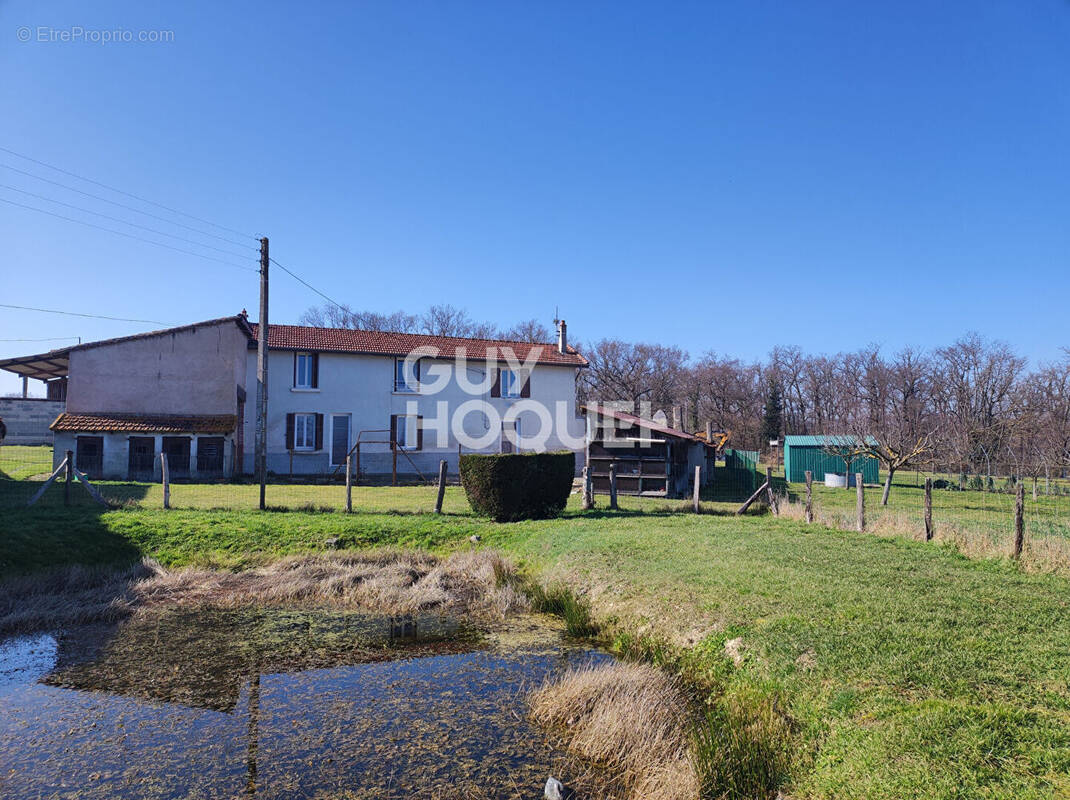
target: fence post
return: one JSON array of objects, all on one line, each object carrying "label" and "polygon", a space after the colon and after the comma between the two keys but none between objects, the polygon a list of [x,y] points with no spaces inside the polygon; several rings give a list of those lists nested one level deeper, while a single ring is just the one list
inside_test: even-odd
[{"label": "fence post", "polygon": [[766,470],[767,501],[774,515],[779,515],[779,508],[777,499],[773,489],[772,474],[772,468],[767,465]]},{"label": "fence post", "polygon": [[170,492],[169,475],[167,454],[162,451],[160,455],[161,463],[161,477],[163,488],[163,505],[164,509],[170,509]]},{"label": "fence post", "polygon": [[1024,484],[1019,481],[1016,494],[1015,513],[1015,533],[1013,557],[1016,559],[1020,557],[1023,549],[1024,539]]},{"label": "fence post", "polygon": [[693,500],[693,509],[694,513],[699,513],[700,509],[700,494],[701,466],[696,464],[694,475]]},{"label": "fence post", "polygon": [[582,483],[581,506],[583,510],[589,510],[594,507],[592,478],[589,466],[585,465],[583,468],[582,479]]},{"label": "fence post", "polygon": [[866,523],[865,514],[865,502],[863,478],[863,473],[856,473],[857,507],[857,528],[859,532],[864,532]]},{"label": "fence post", "polygon": [[447,461],[442,458],[439,465],[438,482],[437,497],[435,507],[435,513],[438,514],[442,513],[442,509],[446,485]]},{"label": "fence post", "polygon": [[345,507],[345,513],[352,513],[352,455],[346,455],[346,473],[345,486],[346,490]]},{"label": "fence post", "polygon": [[812,492],[813,474],[811,470],[806,470],[805,474],[806,500],[805,505],[805,520],[808,525],[814,522],[813,508],[813,497]]},{"label": "fence post", "polygon": [[617,485],[616,464],[611,462],[609,469],[609,489],[610,497],[609,508],[612,510],[618,510],[617,497]]},{"label": "fence post", "polygon": [[70,505],[70,492],[74,466],[73,463],[73,451],[68,449],[66,452],[66,464],[64,490],[64,506]]},{"label": "fence post", "polygon": [[934,535],[932,512],[932,497],[933,481],[931,477],[927,477],[925,483],[925,494],[924,498],[925,510],[924,514],[925,532],[925,541],[931,541]]}]

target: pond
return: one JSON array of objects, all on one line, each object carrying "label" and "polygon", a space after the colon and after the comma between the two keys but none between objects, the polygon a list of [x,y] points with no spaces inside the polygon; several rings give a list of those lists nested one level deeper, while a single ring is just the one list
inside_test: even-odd
[{"label": "pond", "polygon": [[141,614],[122,624],[0,641],[0,798],[264,798],[539,797],[547,775],[567,777],[570,760],[527,716],[526,692],[568,667],[609,660],[611,656],[565,638],[557,628],[535,617],[521,617],[496,630],[482,631],[456,620],[434,616],[396,618],[337,611],[225,610],[201,608]]}]

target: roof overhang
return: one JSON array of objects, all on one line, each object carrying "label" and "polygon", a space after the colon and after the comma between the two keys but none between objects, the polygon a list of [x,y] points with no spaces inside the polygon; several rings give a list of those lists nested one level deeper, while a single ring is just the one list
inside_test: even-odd
[{"label": "roof overhang", "polygon": [[24,356],[0,360],[0,368],[19,375],[46,381],[58,378],[67,377],[69,370],[69,358],[72,348],[64,348],[35,355]]}]

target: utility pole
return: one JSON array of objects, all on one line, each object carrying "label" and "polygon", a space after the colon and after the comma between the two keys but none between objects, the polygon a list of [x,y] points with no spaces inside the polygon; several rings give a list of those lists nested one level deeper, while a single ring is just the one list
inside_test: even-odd
[{"label": "utility pole", "polygon": [[260,239],[260,302],[258,322],[257,359],[257,391],[255,456],[256,470],[259,482],[259,508],[263,511],[266,507],[267,431],[268,389],[267,383],[268,373],[267,342],[268,338],[268,314],[269,244],[267,236]]}]

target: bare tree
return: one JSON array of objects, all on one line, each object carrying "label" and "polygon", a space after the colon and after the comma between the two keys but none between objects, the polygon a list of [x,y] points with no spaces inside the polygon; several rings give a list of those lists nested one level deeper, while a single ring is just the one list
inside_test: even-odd
[{"label": "bare tree", "polygon": [[417,317],[400,311],[385,314],[366,310],[354,310],[346,306],[341,307],[331,304],[326,304],[320,307],[313,307],[306,310],[299,319],[300,324],[319,327],[342,328],[390,332],[409,333],[415,332],[417,328]]},{"label": "bare tree", "polygon": [[914,349],[904,349],[890,362],[885,362],[875,347],[861,356],[865,367],[861,387],[861,396],[865,411],[855,417],[854,432],[864,454],[875,459],[884,467],[886,474],[881,504],[887,506],[895,473],[931,456],[936,438],[937,426],[931,403],[931,361]]},{"label": "bare tree", "polygon": [[606,400],[649,401],[656,407],[671,406],[677,398],[686,372],[687,353],[679,348],[640,343],[630,343],[619,340],[602,340],[584,350],[591,367],[581,374],[584,397]]},{"label": "bare tree", "polygon": [[553,335],[548,327],[537,319],[533,318],[521,322],[503,332],[501,338],[508,340],[537,344],[542,343],[549,343],[553,341]]},{"label": "bare tree", "polygon": [[984,463],[987,473],[991,473],[991,457],[1001,451],[1008,432],[1008,414],[1013,387],[1024,369],[1025,361],[1003,343],[986,341],[975,332],[960,338],[953,345],[936,350],[937,365],[935,371],[936,398],[938,409],[945,421],[944,445],[963,471]]}]

